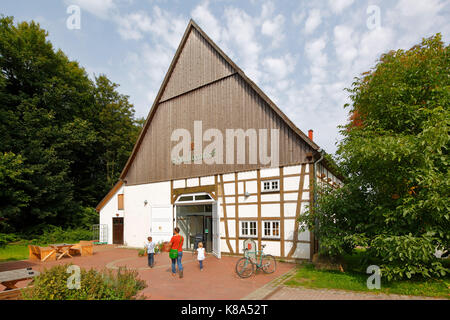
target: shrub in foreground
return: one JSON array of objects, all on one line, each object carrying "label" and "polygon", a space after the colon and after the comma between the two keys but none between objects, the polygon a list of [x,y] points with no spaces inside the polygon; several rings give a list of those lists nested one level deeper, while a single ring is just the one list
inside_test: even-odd
[{"label": "shrub in foreground", "polygon": [[24,300],[131,300],[143,298],[137,295],[139,291],[147,287],[146,282],[140,279],[136,270],[129,270],[125,268],[121,268],[116,272],[108,270],[99,271],[92,269],[88,270],[84,269],[80,270],[80,289],[68,289],[68,279],[74,273],[68,272],[70,264],[53,267],[45,271],[35,278],[34,285],[23,290],[22,295]]}]

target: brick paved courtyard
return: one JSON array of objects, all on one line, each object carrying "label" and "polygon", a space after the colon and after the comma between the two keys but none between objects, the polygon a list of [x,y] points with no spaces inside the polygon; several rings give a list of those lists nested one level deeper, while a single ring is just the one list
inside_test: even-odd
[{"label": "brick paved courtyard", "polygon": [[[42,271],[55,265],[72,263],[83,268],[108,269],[117,269],[122,266],[138,270],[140,277],[147,282],[148,287],[142,291],[147,299],[183,300],[288,300],[407,300],[430,299],[434,298],[394,295],[362,293],[339,290],[296,288],[283,286],[283,282],[295,273],[295,265],[287,263],[277,263],[277,271],[273,274],[267,275],[260,272],[247,279],[240,279],[235,272],[235,264],[238,257],[223,256],[220,260],[209,254],[204,263],[204,271],[200,272],[197,261],[190,252],[185,252],[183,258],[184,278],[171,277],[171,264],[167,253],[156,255],[155,260],[155,267],[151,269],[147,265],[147,257],[137,257],[137,250],[107,246],[95,246],[93,256],[65,258],[59,261],[39,262],[25,260],[1,263],[0,272],[15,269],[31,267],[35,270]],[[24,286],[28,283],[24,281],[18,284],[19,288]],[[0,285],[0,291],[4,287]]]},{"label": "brick paved courtyard", "polygon": [[279,287],[265,299],[270,300],[446,300],[444,299],[439,299],[428,297],[410,296],[396,295],[392,294],[388,295],[384,294],[372,294],[368,293],[352,292],[341,290],[317,289],[299,288]]},{"label": "brick paved courtyard", "polygon": [[[59,261],[40,262],[22,261],[8,262],[0,264],[0,271],[4,271],[21,268],[31,267],[35,270],[42,271],[47,268],[60,264],[72,263],[84,268],[94,268],[100,270],[105,268],[116,269],[121,266],[137,269],[141,278],[147,282],[148,287],[142,293],[149,299],[177,299],[200,300],[239,300],[293,268],[294,264],[282,263],[277,263],[277,271],[273,274],[267,275],[260,272],[247,279],[241,279],[236,275],[235,270],[236,257],[224,256],[220,260],[209,254],[204,262],[204,271],[200,272],[197,262],[190,252],[185,252],[183,258],[184,278],[172,277],[171,272],[171,264],[167,253],[156,255],[155,260],[155,267],[151,269],[147,267],[147,257],[137,257],[137,250],[118,248],[111,246],[95,246],[94,255],[84,257],[64,258]],[[20,282],[18,286],[25,286],[27,282]],[[0,290],[4,290],[1,284]]]}]

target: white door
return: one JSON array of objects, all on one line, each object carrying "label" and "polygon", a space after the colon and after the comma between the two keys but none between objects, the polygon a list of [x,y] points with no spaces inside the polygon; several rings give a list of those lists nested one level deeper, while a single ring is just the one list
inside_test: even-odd
[{"label": "white door", "polygon": [[170,241],[173,234],[173,230],[172,205],[166,206],[152,206],[151,211],[151,226],[150,231],[154,242],[166,241]]},{"label": "white door", "polygon": [[220,247],[220,220],[217,208],[217,202],[213,204],[212,205],[212,229],[213,253],[216,257],[220,259],[221,258]]}]

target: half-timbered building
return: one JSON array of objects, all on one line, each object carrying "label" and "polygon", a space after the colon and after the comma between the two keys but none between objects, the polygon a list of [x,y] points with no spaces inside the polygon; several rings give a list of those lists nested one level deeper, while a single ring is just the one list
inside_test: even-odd
[{"label": "half-timbered building", "polygon": [[[306,135],[291,122],[286,116],[202,30],[196,23],[191,20],[165,77],[130,157],[121,174],[120,180],[97,206],[100,216],[100,224],[104,225],[109,243],[121,244],[132,247],[142,247],[149,234],[156,241],[170,240],[174,226],[178,226],[185,238],[184,249],[193,249],[196,237],[202,237],[206,250],[220,258],[221,254],[243,254],[243,240],[253,238],[260,248],[264,244],[266,253],[288,260],[310,260],[319,246],[311,232],[299,232],[298,217],[314,204],[315,195],[314,186],[318,180],[338,188],[343,183],[333,173],[323,156],[320,147],[313,141],[312,132]],[[251,156],[248,148],[240,155],[247,161],[238,161],[234,164],[224,159],[238,159],[240,150],[233,148],[231,156],[219,152],[222,161],[205,161],[202,151],[210,142],[198,137],[200,124],[201,134],[212,128],[224,133],[231,129],[244,131],[245,146],[249,147],[251,138],[245,135],[252,130],[259,132],[266,130],[269,142],[276,134],[278,146],[268,143],[266,153],[278,152],[276,164],[250,161]],[[173,140],[173,133],[181,128],[193,136],[188,160],[182,155],[174,158],[173,149],[177,142]],[[196,157],[196,152],[200,152],[200,157]],[[258,142],[263,140],[258,136]]]}]

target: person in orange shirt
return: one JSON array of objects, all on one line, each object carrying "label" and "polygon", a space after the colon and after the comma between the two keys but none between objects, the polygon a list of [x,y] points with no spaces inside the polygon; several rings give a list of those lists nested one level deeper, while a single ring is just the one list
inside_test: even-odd
[{"label": "person in orange shirt", "polygon": [[174,230],[174,234],[172,238],[171,237],[170,246],[171,250],[178,250],[178,255],[176,259],[171,259],[172,261],[172,276],[176,276],[176,268],[175,264],[177,263],[178,266],[179,276],[181,278],[183,277],[183,273],[182,258],[183,254],[182,247],[184,239],[180,234],[179,235],[180,230],[177,226]]}]

